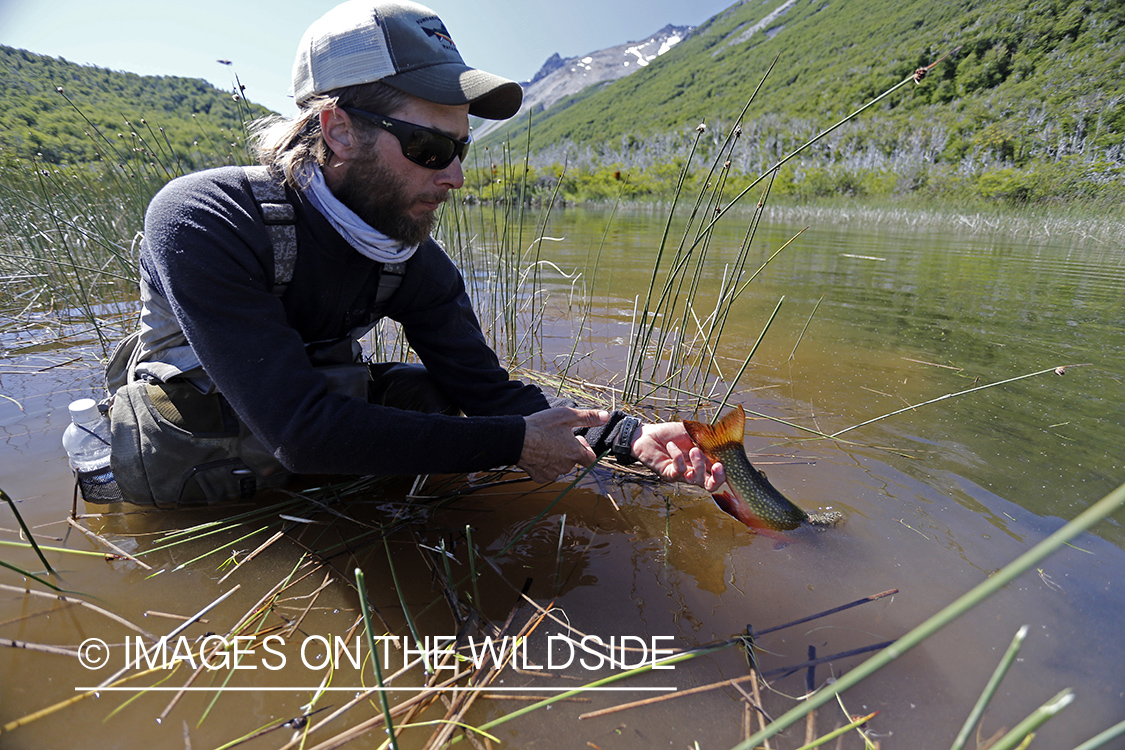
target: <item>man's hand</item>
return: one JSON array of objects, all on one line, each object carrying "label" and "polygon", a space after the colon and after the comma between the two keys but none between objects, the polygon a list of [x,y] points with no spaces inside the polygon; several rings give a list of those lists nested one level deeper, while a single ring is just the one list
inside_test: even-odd
[{"label": "man's hand", "polygon": [[634,456],[668,482],[685,482],[699,486],[709,492],[714,492],[725,480],[725,474],[721,463],[711,461],[693,442],[680,421],[654,424],[643,424],[634,439],[632,449]]},{"label": "man's hand", "polygon": [[573,428],[603,425],[609,418],[608,412],[597,410],[584,410],[560,407],[549,409],[524,417],[526,426],[523,447],[518,465],[536,482],[549,482],[570,471],[577,463],[589,468],[595,462],[596,456],[584,439],[573,435]]}]

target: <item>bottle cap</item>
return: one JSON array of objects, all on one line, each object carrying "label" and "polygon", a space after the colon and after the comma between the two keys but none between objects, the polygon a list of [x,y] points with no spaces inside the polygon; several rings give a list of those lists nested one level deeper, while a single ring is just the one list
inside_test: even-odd
[{"label": "bottle cap", "polygon": [[73,422],[87,422],[92,421],[100,417],[100,412],[98,408],[97,402],[89,398],[74,400],[69,406],[69,410]]}]

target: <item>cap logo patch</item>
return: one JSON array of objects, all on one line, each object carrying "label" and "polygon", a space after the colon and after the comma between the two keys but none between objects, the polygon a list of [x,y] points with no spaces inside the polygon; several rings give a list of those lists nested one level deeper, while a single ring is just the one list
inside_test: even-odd
[{"label": "cap logo patch", "polygon": [[431,16],[417,21],[421,29],[428,37],[436,39],[447,49],[456,50],[456,46],[444,24],[438,16]]}]

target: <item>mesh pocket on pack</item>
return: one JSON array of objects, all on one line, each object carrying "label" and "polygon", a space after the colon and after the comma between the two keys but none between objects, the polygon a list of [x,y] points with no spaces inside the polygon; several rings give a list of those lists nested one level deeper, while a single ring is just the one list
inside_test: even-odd
[{"label": "mesh pocket on pack", "polygon": [[111,465],[101,469],[90,472],[80,471],[76,472],[78,486],[85,502],[100,504],[119,502],[124,500],[114,476]]}]

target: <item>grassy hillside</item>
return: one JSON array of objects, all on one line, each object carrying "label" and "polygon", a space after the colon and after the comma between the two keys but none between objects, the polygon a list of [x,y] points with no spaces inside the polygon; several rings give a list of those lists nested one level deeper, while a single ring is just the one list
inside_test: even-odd
[{"label": "grassy hillside", "polygon": [[220,90],[199,79],[145,76],[80,65],[0,45],[0,146],[7,157],[34,158],[50,164],[83,163],[97,160],[103,154],[118,163],[139,155],[188,170],[213,162],[216,155],[231,152],[231,143],[242,143],[244,122],[269,111]]},{"label": "grassy hillside", "polygon": [[[733,156],[735,170],[756,174],[811,136],[947,52],[954,52],[918,86],[910,85],[821,144],[796,164],[795,191],[864,193],[862,182],[882,179],[883,191],[912,192],[935,184],[972,180],[976,193],[1018,200],[1048,199],[1061,192],[1095,197],[1119,187],[1125,164],[1125,0],[964,0],[936,3],[925,0],[765,0],[732,6],[641,72],[533,115],[533,162],[542,168],[567,158],[572,171],[612,164],[618,169],[638,169],[685,151],[695,126],[703,120],[712,125],[701,146],[717,145],[776,56],[779,62],[746,115],[741,143]],[[527,119],[521,118],[505,134],[523,149]],[[782,12],[750,33],[756,23],[781,8]]]}]

